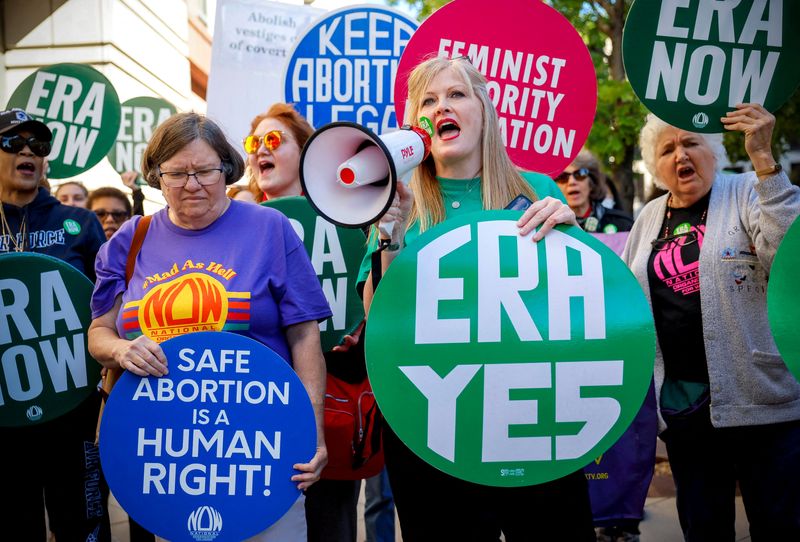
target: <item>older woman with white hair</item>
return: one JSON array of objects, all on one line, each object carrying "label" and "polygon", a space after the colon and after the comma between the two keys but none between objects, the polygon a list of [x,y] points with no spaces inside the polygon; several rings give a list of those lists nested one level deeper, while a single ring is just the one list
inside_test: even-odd
[{"label": "older woman with white hair", "polygon": [[681,130],[651,116],[642,131],[640,144],[647,169],[668,193],[646,205],[635,224],[623,256],[641,284],[653,310],[657,336],[655,376],[661,434],[666,446],[677,490],[677,507],[685,540],[734,540],[734,496],[739,484],[753,540],[800,540],[800,384],[790,375],[777,350],[767,321],[766,292],[771,264],[782,238],[800,211],[800,188],[793,186],[772,155],[770,144],[775,118],[757,104],[740,104],[722,120],[726,129],[745,133],[745,147],[756,173],[730,175],[719,172],[724,155],[720,135],[704,135]]}]

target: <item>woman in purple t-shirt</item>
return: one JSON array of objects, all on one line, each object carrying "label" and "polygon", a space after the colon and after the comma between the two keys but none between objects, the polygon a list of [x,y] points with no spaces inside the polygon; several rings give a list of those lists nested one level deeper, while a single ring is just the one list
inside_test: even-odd
[{"label": "woman in purple t-shirt", "polygon": [[[162,376],[168,373],[167,361],[158,343],[190,331],[219,330],[234,331],[266,344],[291,364],[305,386],[314,407],[317,429],[317,452],[309,462],[293,466],[301,472],[291,477],[302,491],[318,480],[327,459],[323,428],[323,404],[326,378],[317,322],[332,315],[305,250],[286,217],[275,210],[230,200],[226,195],[226,186],[240,178],[245,164],[215,123],[196,113],[180,113],[165,121],[154,133],[143,157],[142,174],[150,185],[161,190],[169,206],[153,215],[130,277],[126,279],[126,263],[139,216],[127,222],[99,252],[96,267],[98,277],[92,300],[93,321],[89,331],[89,352],[106,368],[121,368],[140,376]],[[305,540],[302,498],[294,508],[256,540]],[[287,520],[293,523],[293,537],[269,533]],[[249,231],[246,239],[236,234],[243,226]],[[213,300],[226,299],[224,311]],[[259,251],[252,250],[256,238]]]}]

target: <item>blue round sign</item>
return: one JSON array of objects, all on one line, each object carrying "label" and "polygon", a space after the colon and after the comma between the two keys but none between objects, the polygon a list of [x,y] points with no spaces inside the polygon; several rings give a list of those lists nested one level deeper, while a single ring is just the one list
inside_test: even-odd
[{"label": "blue round sign", "polygon": [[290,56],[284,78],[284,101],[295,104],[297,109],[315,128],[337,121],[351,121],[366,127],[379,135],[398,128],[394,104],[394,82],[400,57],[417,26],[415,21],[390,8],[372,5],[349,7],[330,12],[320,19],[298,40]]},{"label": "blue round sign", "polygon": [[301,494],[291,476],[297,472],[292,465],[309,461],[316,451],[316,430],[313,409],[305,388],[292,368],[272,350],[252,339],[226,332],[200,332],[173,338],[161,344],[169,363],[169,374],[163,377],[139,377],[126,371],[115,386],[106,407],[101,426],[100,452],[102,468],[113,493],[130,516],[153,533],[172,541],[239,541],[259,533],[277,521],[292,505]]}]

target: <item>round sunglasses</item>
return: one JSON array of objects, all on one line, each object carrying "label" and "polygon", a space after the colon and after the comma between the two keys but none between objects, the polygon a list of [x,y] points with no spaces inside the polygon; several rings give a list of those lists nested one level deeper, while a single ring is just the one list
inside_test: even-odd
[{"label": "round sunglasses", "polygon": [[51,142],[39,139],[34,136],[26,138],[18,134],[8,136],[0,136],[0,149],[8,153],[17,154],[27,145],[32,152],[37,156],[44,157],[50,154],[51,148]]},{"label": "round sunglasses", "polygon": [[280,147],[282,140],[283,132],[279,130],[271,130],[262,136],[252,135],[247,136],[243,141],[244,150],[248,154],[255,154],[263,142],[265,148],[270,151],[274,151]]},{"label": "round sunglasses", "polygon": [[581,168],[571,172],[563,172],[553,179],[557,184],[563,184],[568,182],[570,176],[574,177],[578,181],[583,181],[590,177],[591,175],[590,171],[586,168]]}]

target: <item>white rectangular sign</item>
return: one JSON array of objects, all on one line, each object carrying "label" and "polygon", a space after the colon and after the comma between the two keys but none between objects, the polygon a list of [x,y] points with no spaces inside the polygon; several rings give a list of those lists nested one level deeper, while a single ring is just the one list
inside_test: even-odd
[{"label": "white rectangular sign", "polygon": [[222,125],[231,141],[237,143],[236,148],[243,152],[238,141],[248,134],[251,121],[258,114],[265,111],[274,103],[284,101],[283,88],[283,74],[296,38],[324,11],[304,5],[292,5],[279,2],[252,0],[220,0],[217,5],[211,64],[207,93],[208,115]]}]

